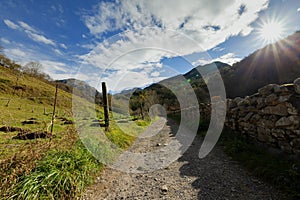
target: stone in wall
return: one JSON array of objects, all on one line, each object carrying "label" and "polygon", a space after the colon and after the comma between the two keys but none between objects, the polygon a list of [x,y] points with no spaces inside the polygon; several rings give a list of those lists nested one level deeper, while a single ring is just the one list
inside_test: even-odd
[{"label": "stone in wall", "polygon": [[276,84],[270,84],[268,85],[267,85],[259,89],[258,92],[261,96],[266,96],[271,94],[276,91],[280,90],[280,86]]},{"label": "stone in wall", "polygon": [[288,114],[288,112],[287,105],[284,103],[280,104],[279,104],[275,106],[268,106],[261,110],[263,111],[260,111],[264,114],[275,115],[283,116],[287,116]]},{"label": "stone in wall", "polygon": [[295,91],[297,94],[300,94],[300,78],[298,78],[293,82]]}]

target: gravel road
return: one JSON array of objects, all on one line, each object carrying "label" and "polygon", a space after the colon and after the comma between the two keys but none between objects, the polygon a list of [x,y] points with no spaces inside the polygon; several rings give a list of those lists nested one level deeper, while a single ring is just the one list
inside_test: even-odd
[{"label": "gravel road", "polygon": [[[208,156],[203,159],[198,159],[198,153],[202,142],[200,138],[196,137],[191,145],[185,153],[178,159],[169,165],[160,169],[144,173],[136,173],[124,172],[108,167],[104,169],[100,177],[97,177],[97,183],[87,188],[81,199],[86,200],[94,199],[101,200],[106,200],[128,199],[128,200],[141,199],[187,199],[224,200],[228,199],[255,200],[287,199],[284,195],[272,187],[253,176],[234,161],[222,152],[222,148],[217,146],[214,149]],[[161,129],[158,134],[153,134],[149,137],[138,138],[130,149],[131,152],[149,152],[161,149],[169,145],[175,139],[174,135],[178,129],[177,124],[169,120]],[[131,172],[137,172],[134,164],[125,169],[135,169]],[[157,127],[152,127],[150,131],[158,131]]]}]

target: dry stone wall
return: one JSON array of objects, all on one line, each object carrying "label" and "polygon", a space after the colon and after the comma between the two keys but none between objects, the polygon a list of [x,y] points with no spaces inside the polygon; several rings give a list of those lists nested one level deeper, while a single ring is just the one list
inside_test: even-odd
[{"label": "dry stone wall", "polygon": [[279,149],[284,152],[290,154],[300,157],[300,77],[294,81],[294,84],[288,84],[282,85],[272,84],[262,87],[256,94],[242,98],[238,97],[234,99],[227,99],[227,113],[225,125],[226,126],[247,136],[268,146]]}]

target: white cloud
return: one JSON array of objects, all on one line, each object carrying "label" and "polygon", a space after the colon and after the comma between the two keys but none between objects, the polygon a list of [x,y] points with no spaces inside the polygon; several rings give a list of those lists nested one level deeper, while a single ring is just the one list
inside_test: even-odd
[{"label": "white cloud", "polygon": [[67,49],[67,46],[65,44],[61,43],[60,46],[65,49]]},{"label": "white cloud", "polygon": [[53,76],[55,76],[55,74],[63,73],[67,73],[66,67],[67,67],[65,63],[55,61],[47,60],[41,60],[40,62],[42,65],[43,66],[43,70],[44,72]]},{"label": "white cloud", "polygon": [[[101,81],[105,81],[109,87],[109,90],[116,92],[120,92],[125,89],[129,89],[133,87],[142,87],[151,84],[151,83],[160,81],[167,78],[168,77],[149,77],[148,73],[144,72],[135,72],[131,71],[123,72],[125,71],[120,71],[115,74],[110,74],[106,77],[101,80]],[[115,76],[118,76],[118,79],[115,79]]]},{"label": "white cloud", "polygon": [[300,12],[300,8],[298,8],[297,11]]},{"label": "white cloud", "polygon": [[6,19],[4,22],[7,26],[13,29],[17,29],[21,31],[24,31],[28,36],[28,37],[37,42],[43,43],[49,45],[56,46],[56,43],[52,40],[47,38],[43,35],[37,30],[31,26],[26,23],[22,21],[18,21],[19,25],[18,25],[11,21]]},{"label": "white cloud", "polygon": [[240,61],[242,59],[238,57],[233,53],[228,53],[224,55],[223,55],[220,57],[216,59],[213,60],[216,61],[220,61],[231,65],[235,63]]},{"label": "white cloud", "polygon": [[11,49],[9,50],[10,54],[11,55],[17,57],[21,58],[19,57],[23,58],[26,57],[26,53],[23,51],[19,49]]},{"label": "white cloud", "polygon": [[17,22],[19,23],[21,27],[22,27],[26,30],[30,31],[31,32],[36,32],[37,34],[38,31],[26,23],[22,21]]},{"label": "white cloud", "polygon": [[[187,2],[179,0],[153,1],[145,1],[134,0],[130,1],[102,2],[95,7],[93,13],[83,16],[84,22],[91,34],[103,40],[103,34],[111,32],[121,32],[116,36],[105,40],[101,43],[95,45],[93,50],[86,54],[78,57],[86,64],[90,64],[103,69],[107,67],[112,70],[111,75],[113,82],[117,80],[117,74],[125,69],[134,72],[144,68],[150,63],[149,70],[140,78],[150,79],[152,74],[155,70],[157,64],[161,64],[162,59],[166,57],[183,56],[195,53],[199,53],[215,47],[231,36],[240,35],[248,35],[252,30],[251,23],[255,21],[258,17],[259,12],[267,8],[269,0],[252,1],[250,0],[225,0],[207,1],[191,0]],[[238,59],[233,55],[229,54],[219,58],[223,61],[231,63]],[[245,12],[239,13],[241,4],[245,6]]]},{"label": "white cloud", "polygon": [[5,44],[10,44],[10,41],[9,40],[5,38],[1,38],[1,42]]},{"label": "white cloud", "polygon": [[214,51],[218,51],[216,52],[222,51],[226,48],[216,47],[215,47],[211,50]]},{"label": "white cloud", "polygon": [[49,45],[56,46],[55,42],[50,39],[49,39],[42,35],[32,32],[28,30],[25,30],[26,34],[27,32],[28,37],[29,37],[33,40],[37,42],[43,43]]},{"label": "white cloud", "polygon": [[58,49],[54,49],[54,52],[59,55],[63,55],[61,51]]},{"label": "white cloud", "polygon": [[240,61],[242,59],[238,57],[233,53],[228,53],[226,54],[225,54],[219,57],[212,60],[202,59],[200,59],[192,63],[192,65],[196,67],[196,66],[208,64],[212,62],[220,61],[221,62],[226,63],[230,65],[234,64],[235,63]]},{"label": "white cloud", "polygon": [[157,77],[161,74],[157,71],[153,72],[150,74],[152,77]]},{"label": "white cloud", "polygon": [[4,22],[9,28],[14,29],[19,29],[19,26],[13,22],[7,19],[6,19],[2,21],[4,21]]}]

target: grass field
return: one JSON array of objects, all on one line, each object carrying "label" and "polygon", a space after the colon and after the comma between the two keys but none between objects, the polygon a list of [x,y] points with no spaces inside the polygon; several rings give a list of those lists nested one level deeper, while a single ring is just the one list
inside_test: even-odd
[{"label": "grass field", "polygon": [[[39,131],[50,132],[51,122],[54,100],[55,86],[44,81],[22,74],[22,75],[13,70],[0,67],[0,128],[5,127],[14,128],[18,131],[0,131],[0,199],[72,199],[80,195],[86,185],[93,182],[96,174],[100,172],[103,167],[103,163],[94,158],[90,152],[81,141],[82,137],[78,131],[81,124],[85,128],[84,132],[101,132],[105,134],[105,140],[117,146],[121,151],[129,147],[132,143],[137,135],[143,131],[150,122],[139,120],[133,122],[130,118],[114,113],[114,118],[111,122],[110,131],[105,131],[101,124],[103,124],[103,108],[97,105],[59,89],[53,131],[53,137],[49,138],[40,138],[29,140],[12,139],[21,131],[28,132],[34,132]],[[102,151],[103,154],[109,154],[109,151]],[[123,120],[121,124],[117,122]],[[79,109],[74,110],[75,106]]]}]

